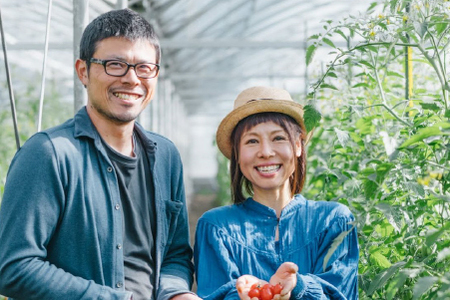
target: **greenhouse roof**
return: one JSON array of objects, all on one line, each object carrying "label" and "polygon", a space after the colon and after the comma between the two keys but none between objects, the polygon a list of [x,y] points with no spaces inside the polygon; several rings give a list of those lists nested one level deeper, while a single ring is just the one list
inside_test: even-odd
[{"label": "greenhouse roof", "polygon": [[[207,128],[207,143],[212,146],[213,133],[218,123],[232,107],[233,100],[242,89],[255,85],[271,85],[285,88],[295,95],[305,95],[308,85],[308,77],[320,68],[320,59],[306,70],[305,51],[308,44],[308,36],[323,32],[326,19],[336,21],[352,14],[357,15],[368,8],[370,2],[358,0],[308,0],[131,0],[127,1],[113,0],[88,0],[89,21],[98,15],[111,9],[127,6],[145,16],[155,27],[161,40],[163,55],[160,79],[170,79],[173,94],[180,100],[193,128]],[[16,1],[0,0],[0,5],[7,48],[10,63],[32,74],[42,71],[46,36],[48,31],[48,49],[46,79],[61,80],[60,88],[67,92],[67,98],[73,97],[74,33],[74,10],[84,0],[26,0]],[[12,77],[13,87],[20,87],[21,78]],[[47,32],[48,19],[51,24]],[[49,19],[49,3],[51,8]]]}]

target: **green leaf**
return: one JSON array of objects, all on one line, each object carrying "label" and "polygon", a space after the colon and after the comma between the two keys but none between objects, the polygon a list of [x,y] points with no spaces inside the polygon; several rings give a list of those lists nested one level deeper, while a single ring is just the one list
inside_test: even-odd
[{"label": "green leaf", "polygon": [[389,300],[395,299],[394,298],[398,290],[402,288],[405,282],[409,277],[410,276],[406,273],[402,271],[400,271],[394,278],[390,280],[390,284],[386,292],[386,299]]},{"label": "green leaf", "polygon": [[429,246],[430,246],[436,243],[437,239],[445,232],[447,232],[450,228],[450,222],[447,222],[445,225],[438,230],[434,231],[426,236],[426,245]]},{"label": "green leaf", "polygon": [[309,104],[304,107],[304,118],[305,128],[307,132],[309,132],[314,128],[318,127],[320,123],[321,117],[322,117],[320,112],[316,109],[315,105],[311,104]]},{"label": "green leaf", "polygon": [[392,226],[398,234],[400,232],[403,226],[402,219],[401,211],[400,211],[398,206],[393,206],[387,203],[377,203],[376,208],[380,210],[384,215],[388,221]]},{"label": "green leaf", "polygon": [[360,118],[356,123],[356,127],[360,132],[363,135],[369,134],[373,132],[374,132],[375,128],[372,121],[374,119],[371,117],[362,117],[364,118]]},{"label": "green leaf", "polygon": [[347,39],[347,38],[343,32],[341,30],[337,29],[336,28],[335,32],[342,36],[346,41]]},{"label": "green leaf", "polygon": [[440,262],[449,257],[450,257],[450,248],[445,248],[438,252],[437,259],[437,261]]},{"label": "green leaf", "polygon": [[317,47],[314,43],[307,48],[306,55],[306,63],[308,66],[311,62],[314,56],[315,52],[317,48]]},{"label": "green leaf", "polygon": [[414,22],[414,27],[416,31],[419,35],[422,39],[427,32],[428,24],[427,22],[421,22],[423,23],[418,22]]},{"label": "green leaf", "polygon": [[448,25],[448,23],[444,22],[440,22],[435,24],[437,35],[439,35],[444,32],[445,28],[446,29]]},{"label": "green leaf", "polygon": [[367,61],[365,60],[360,60],[357,62],[368,67],[372,69],[374,69],[374,66]]},{"label": "green leaf", "polygon": [[391,13],[396,13],[397,9],[397,4],[399,0],[391,0],[390,5],[390,9]]},{"label": "green leaf", "polygon": [[393,76],[401,78],[404,78],[404,75],[401,74],[393,71],[387,71],[387,75],[389,76]]},{"label": "green leaf", "polygon": [[320,37],[320,35],[319,34],[315,34],[311,36],[307,39],[310,40],[319,39]]},{"label": "green leaf", "polygon": [[327,75],[328,77],[337,78],[339,77],[333,72],[328,72]]},{"label": "green leaf", "polygon": [[417,282],[414,286],[413,291],[414,293],[413,300],[418,299],[432,287],[439,279],[438,277],[433,276],[429,276],[427,277],[423,277],[419,278]]},{"label": "green leaf", "polygon": [[327,88],[332,89],[337,91],[338,89],[333,85],[325,83],[322,83],[320,86],[320,88]]},{"label": "green leaf", "polygon": [[438,112],[442,109],[435,103],[426,103],[423,102],[421,103],[420,104],[423,109],[433,110],[432,111]]},{"label": "green leaf", "polygon": [[349,138],[349,133],[346,131],[339,130],[338,128],[334,128],[334,130],[337,136],[338,140],[341,145],[341,146],[345,148],[348,142]]},{"label": "green leaf", "polygon": [[387,269],[384,270],[376,275],[372,282],[367,291],[368,296],[370,296],[378,289],[384,287],[386,282],[399,268],[403,267],[406,263],[404,262],[399,262],[395,264],[394,264]]},{"label": "green leaf", "polygon": [[443,134],[441,130],[439,128],[432,126],[434,127],[423,128],[419,130],[417,134],[416,134],[406,141],[399,147],[400,149],[405,148],[418,142],[423,141],[423,140],[432,136],[439,136]]},{"label": "green leaf", "polygon": [[364,190],[364,194],[367,199],[372,199],[376,194],[378,190],[378,184],[372,180],[368,177],[369,180],[364,180],[363,185]]},{"label": "green leaf", "polygon": [[352,86],[352,88],[356,88],[360,87],[369,88],[369,85],[367,83],[361,82],[359,83],[358,83]]},{"label": "green leaf", "polygon": [[444,115],[446,118],[450,118],[450,110],[446,110]]},{"label": "green leaf", "polygon": [[331,40],[327,38],[323,38],[322,41],[328,45],[333,48],[337,48],[336,47],[332,41]]},{"label": "green leaf", "polygon": [[367,45],[366,48],[375,53],[378,53],[379,51],[378,47],[373,46],[371,45]]},{"label": "green leaf", "polygon": [[376,2],[372,2],[366,12],[369,13],[369,14],[373,12],[373,9],[379,4]]},{"label": "green leaf", "polygon": [[380,21],[377,25],[379,26],[386,31],[387,31],[387,25],[385,23],[381,22]]}]

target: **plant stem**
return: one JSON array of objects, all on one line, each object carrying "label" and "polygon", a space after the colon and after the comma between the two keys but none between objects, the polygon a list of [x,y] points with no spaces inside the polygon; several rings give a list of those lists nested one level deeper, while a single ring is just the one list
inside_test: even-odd
[{"label": "plant stem", "polygon": [[445,90],[449,90],[449,88],[440,71],[438,66],[435,61],[419,43],[417,46],[418,48],[424,56],[429,62],[434,69],[439,80],[441,84],[442,91],[445,103],[445,107],[446,109],[448,108]]},{"label": "plant stem", "polygon": [[[398,116],[387,104],[387,103],[384,91],[382,86],[381,83],[377,69],[378,68],[374,68],[375,79],[376,79],[377,84],[382,100],[382,104],[381,106],[383,107],[392,115],[398,120],[407,126],[411,128],[413,127],[413,125],[407,122]],[[373,55],[370,51],[370,56],[372,60],[372,64],[373,62],[375,65],[375,61],[373,57]]]}]

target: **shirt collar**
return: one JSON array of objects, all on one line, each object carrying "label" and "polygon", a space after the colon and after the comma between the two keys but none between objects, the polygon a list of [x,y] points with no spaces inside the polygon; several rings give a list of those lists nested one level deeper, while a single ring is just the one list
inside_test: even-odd
[{"label": "shirt collar", "polygon": [[[249,197],[242,205],[247,209],[268,217],[276,217],[276,211],[272,208],[264,205],[254,200],[253,198]],[[282,210],[280,218],[282,218],[299,209],[300,209],[300,206],[303,206],[306,200],[302,195],[298,194],[299,195],[295,195],[291,202]]]}]

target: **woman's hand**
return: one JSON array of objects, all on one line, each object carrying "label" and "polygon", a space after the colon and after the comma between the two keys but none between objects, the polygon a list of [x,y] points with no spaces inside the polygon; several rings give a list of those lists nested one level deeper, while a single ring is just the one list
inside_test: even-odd
[{"label": "woman's hand", "polygon": [[258,298],[256,297],[250,298],[248,294],[252,286],[255,284],[263,285],[267,283],[267,282],[256,277],[251,275],[242,275],[237,279],[236,284],[236,288],[238,292],[239,296],[241,300],[258,300]]},{"label": "woman's hand", "polygon": [[283,288],[280,294],[274,296],[274,300],[287,300],[290,298],[291,292],[295,287],[297,283],[297,278],[298,266],[291,262],[286,262],[281,264],[274,275],[271,278],[269,283],[273,285],[280,284]]}]

